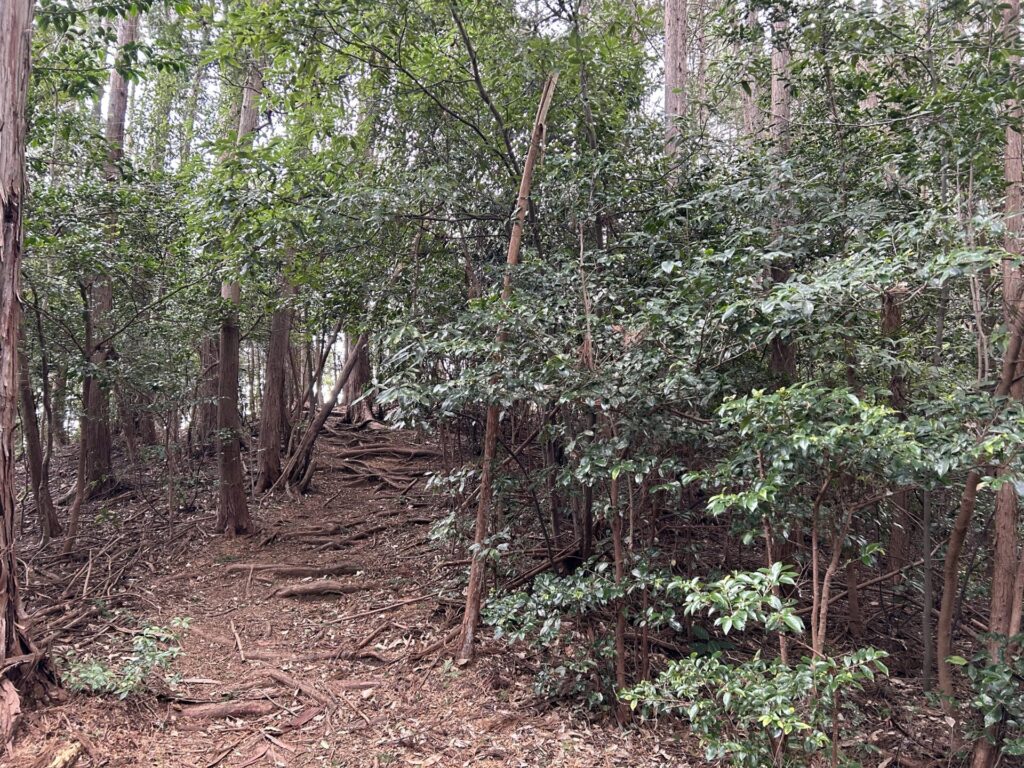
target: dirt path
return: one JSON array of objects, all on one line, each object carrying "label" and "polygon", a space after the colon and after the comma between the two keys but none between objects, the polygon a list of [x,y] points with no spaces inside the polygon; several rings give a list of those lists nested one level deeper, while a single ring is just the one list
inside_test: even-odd
[{"label": "dirt path", "polygon": [[[260,534],[233,541],[204,534],[201,515],[184,543],[156,565],[134,567],[130,585],[135,615],[144,612],[145,623],[165,626],[177,617],[191,620],[181,643],[183,651],[170,668],[181,682],[159,693],[125,698],[72,694],[66,702],[27,715],[15,755],[0,765],[46,765],[63,750],[81,750],[78,766],[226,766],[593,766],[688,765],[666,731],[620,730],[609,724],[593,725],[566,709],[545,709],[532,693],[532,660],[485,638],[478,662],[460,669],[438,647],[457,622],[459,564],[445,563],[446,553],[429,539],[430,524],[443,513],[411,478],[432,468],[432,447],[415,445],[410,434],[382,431],[356,434],[335,428],[321,446],[315,493],[295,500],[280,496],[256,512]],[[81,655],[123,654],[133,633],[101,614],[78,635]],[[326,577],[334,593],[311,596],[284,596],[280,592],[322,587]],[[205,706],[232,717],[197,717]],[[327,569],[327,577],[304,575],[309,567]]]}]

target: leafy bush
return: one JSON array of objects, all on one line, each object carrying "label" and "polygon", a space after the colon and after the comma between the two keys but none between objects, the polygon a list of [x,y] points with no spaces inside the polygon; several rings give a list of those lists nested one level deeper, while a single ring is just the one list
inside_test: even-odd
[{"label": "leafy bush", "polygon": [[[495,634],[512,642],[528,642],[544,662],[536,683],[537,692],[548,697],[572,697],[586,700],[591,706],[601,706],[614,697],[612,666],[614,655],[612,637],[593,630],[594,624],[608,618],[614,603],[646,592],[646,607],[634,606],[626,612],[630,624],[640,628],[683,630],[681,619],[702,612],[713,619],[712,626],[724,635],[755,625],[774,631],[800,631],[803,627],[790,602],[775,595],[778,586],[794,584],[793,575],[780,564],[756,571],[731,573],[711,583],[680,577],[641,561],[616,585],[609,562],[589,562],[571,575],[540,574],[529,589],[494,598],[485,607],[484,620],[496,628]],[[710,640],[709,632],[698,625],[692,628],[705,640]],[[706,648],[722,647],[713,641],[701,644]]]},{"label": "leafy bush", "polygon": [[1013,756],[1024,756],[1024,670],[1024,653],[1020,650],[1024,643],[1024,634],[1009,638],[1001,638],[999,642],[998,662],[993,662],[987,652],[981,652],[969,661],[961,657],[950,657],[950,663],[964,667],[972,687],[971,707],[980,713],[985,734],[978,734],[990,740],[994,734],[990,729],[997,728],[996,734],[1001,741],[1003,754]]},{"label": "leafy bush", "polygon": [[685,659],[674,661],[653,681],[647,681],[622,694],[621,699],[649,714],[680,713],[688,718],[693,732],[705,744],[707,760],[728,760],[730,765],[754,768],[787,764],[787,758],[794,759],[793,765],[806,765],[796,756],[816,754],[838,745],[838,716],[845,692],[860,688],[864,681],[873,679],[877,671],[887,675],[883,652],[868,648],[838,658],[802,659],[792,667],[757,655],[750,660],[734,664],[727,662],[719,651],[705,658],[695,654]]},{"label": "leafy bush", "polygon": [[112,694],[122,699],[145,690],[147,682],[154,673],[164,670],[183,652],[178,642],[182,633],[188,628],[189,620],[174,618],[169,627],[151,625],[144,628],[134,638],[131,653],[124,657],[121,665],[111,666],[97,658],[82,658],[71,652],[65,658],[64,683],[70,690],[99,694]]}]

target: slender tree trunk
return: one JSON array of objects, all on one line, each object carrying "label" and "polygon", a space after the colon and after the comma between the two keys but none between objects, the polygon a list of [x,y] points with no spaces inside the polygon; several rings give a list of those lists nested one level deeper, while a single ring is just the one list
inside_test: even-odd
[{"label": "slender tree trunk", "polygon": [[[943,584],[939,616],[936,627],[936,650],[939,688],[949,703],[954,696],[953,678],[948,659],[952,652],[952,622],[958,587],[959,559],[976,506],[977,494],[982,475],[981,469],[972,469],[968,474],[961,498],[959,510],[950,534],[943,569]],[[1009,337],[999,380],[993,393],[996,398],[1006,397],[1010,392],[1024,340],[1024,311],[1015,317],[1009,331]]]},{"label": "slender tree trunk", "polygon": [[686,118],[688,106],[687,92],[689,45],[688,35],[689,0],[666,0],[664,9],[665,65],[665,91],[664,96],[665,112],[666,152],[671,160],[678,152],[679,122]]},{"label": "slender tree trunk", "polygon": [[[468,662],[473,657],[475,630],[479,622],[483,591],[485,562],[480,551],[485,544],[488,533],[490,507],[492,500],[493,467],[497,442],[499,410],[496,403],[488,404],[487,412],[479,494],[475,521],[474,552],[470,568],[465,608],[458,646],[458,659]],[[518,195],[506,262],[509,268],[518,264],[534,168],[546,133],[546,119],[557,82],[557,74],[552,74],[546,79],[533,129]],[[512,276],[510,269],[504,275],[502,299],[505,303],[511,298]],[[501,346],[505,339],[504,330],[498,330],[497,347]]]},{"label": "slender tree trunk", "polygon": [[345,344],[347,357],[351,355],[358,355],[352,374],[347,380],[344,390],[344,401],[347,407],[346,412],[346,419],[349,423],[358,424],[373,419],[373,397],[367,390],[372,381],[372,371],[368,349],[368,345],[364,345],[357,353],[356,344],[351,334],[346,334]]},{"label": "slender tree trunk", "polygon": [[19,721],[21,696],[31,693],[36,682],[50,682],[49,665],[37,651],[26,631],[20,601],[15,536],[16,507],[14,430],[18,395],[18,338],[20,326],[19,282],[23,239],[22,220],[25,194],[26,98],[30,64],[32,19],[34,8],[33,0],[4,0],[0,5],[0,165],[0,669],[4,670],[0,679],[0,745],[9,744]]},{"label": "slender tree trunk", "polygon": [[[775,152],[780,158],[785,156],[789,149],[789,131],[791,116],[791,98],[789,80],[789,72],[791,55],[787,38],[789,24],[784,14],[789,13],[784,6],[775,6],[777,17],[773,24],[771,67],[771,112],[769,116],[769,130]],[[770,341],[770,358],[772,370],[783,383],[790,383],[796,379],[796,351],[792,341],[780,335]],[[773,264],[770,269],[771,283],[785,283],[790,277],[788,268],[781,264]],[[773,237],[777,239],[782,236],[783,218],[777,215],[772,222]]]},{"label": "slender tree trunk", "polygon": [[[113,289],[109,278],[103,275],[95,275],[89,288],[89,308],[95,344],[89,349],[89,386],[83,388],[85,407],[84,427],[85,431],[87,489],[89,494],[98,493],[116,483],[112,467],[112,442],[110,428],[110,398],[105,372],[113,352],[113,343],[105,337],[110,330],[111,314],[113,310]],[[120,165],[124,152],[125,126],[128,98],[128,82],[116,68],[111,70],[108,86],[108,108],[105,135],[107,143],[107,155],[105,174],[108,183],[115,184],[121,179]],[[118,52],[135,43],[138,37],[138,15],[133,14],[121,19],[118,29]],[[116,239],[117,217],[111,213],[108,221],[111,243]]]},{"label": "slender tree trunk", "polygon": [[55,372],[53,383],[53,408],[51,428],[58,445],[67,446],[70,442],[66,427],[67,399],[67,370],[66,365],[60,365]]},{"label": "slender tree trunk", "polygon": [[[192,75],[185,106],[183,110],[184,119],[181,134],[180,161],[182,165],[188,164],[192,156],[192,147],[195,137],[195,126],[200,97],[203,91],[205,67],[202,63],[198,63]],[[209,46],[212,25],[204,24],[199,49],[196,53],[196,60],[200,59],[202,54]]]},{"label": "slender tree trunk", "polygon": [[[610,480],[610,502],[611,530],[613,547],[614,579],[616,585],[622,585],[625,578],[625,552],[623,542],[623,520],[618,501],[619,494],[618,489],[619,481],[617,477]],[[626,688],[626,653],[625,648],[626,606],[624,597],[615,601],[616,618],[614,638],[615,650],[615,685],[617,694]],[[629,710],[625,703],[620,701],[615,712],[619,722],[626,722],[629,718]]]},{"label": "slender tree trunk", "polygon": [[214,447],[217,427],[218,380],[219,342],[217,337],[211,335],[201,341],[199,351],[199,363],[200,367],[195,422],[190,431],[193,450],[200,454],[207,453]]},{"label": "slender tree trunk", "polygon": [[[1002,646],[1011,632],[1014,616],[1019,616],[1022,597],[1017,580],[1019,556],[1018,549],[1018,498],[1014,483],[1007,480],[997,490],[994,518],[994,543],[992,557],[992,581],[990,602],[988,655],[993,665],[1001,662]],[[1004,260],[1002,266],[1004,321],[1008,327],[1016,317],[1024,316],[1024,283],[1020,269],[1013,261],[1022,254],[1022,235],[1024,231],[1024,167],[1022,163],[1022,136],[1013,126],[1005,128],[1004,177],[1006,187],[1004,248],[1011,257]],[[997,723],[986,729],[976,742],[972,762],[972,768],[992,768],[1001,752],[1002,723]],[[1003,6],[1003,21],[1002,32],[1008,46],[1014,51],[1019,41],[1019,0],[1011,0]],[[1008,393],[1015,400],[1024,399],[1024,384],[1020,377],[1022,362],[1019,357],[1009,360],[1014,376]],[[1010,63],[1011,73],[1019,74],[1019,55],[1012,52]],[[1011,114],[1018,122],[1021,116],[1020,105],[1014,101],[1009,104]],[[1005,477],[1007,471],[1002,466],[997,474]]]},{"label": "slender tree trunk", "polygon": [[259,456],[259,468],[255,488],[256,492],[262,492],[272,487],[281,473],[281,453],[284,442],[289,433],[288,406],[286,396],[286,369],[289,357],[292,311],[287,303],[294,291],[283,276],[279,290],[281,302],[272,312],[265,367],[265,384],[261,405],[261,415],[258,452]]},{"label": "slender tree trunk", "polygon": [[237,320],[237,309],[240,298],[240,289],[237,283],[226,282],[224,286],[222,296],[226,303],[220,334],[220,357],[218,409],[218,453],[220,477],[219,488],[219,500],[215,530],[231,536],[251,533],[253,528],[248,509],[241,456],[241,426],[238,413],[238,388],[240,331]]},{"label": "slender tree trunk", "polygon": [[[283,482],[293,485],[305,484],[310,476],[310,470],[315,442],[328,418],[336,406],[342,390],[356,363],[358,357],[354,355],[349,357],[336,379],[330,395],[320,408],[316,416],[306,430],[283,470],[278,480],[270,490],[273,490]],[[364,332],[356,343],[356,349],[366,344],[368,335]]]},{"label": "slender tree trunk", "polygon": [[[898,571],[911,561],[912,557],[911,537],[913,522],[910,506],[911,493],[907,491],[899,491],[892,496],[891,503],[895,510],[888,546],[888,566],[891,571]],[[907,292],[902,286],[895,286],[883,292],[881,325],[883,335],[896,344],[902,334],[902,302]],[[903,419],[907,404],[907,378],[900,372],[895,372],[890,379],[890,405]],[[894,583],[899,583],[903,578],[902,572],[893,576]]]},{"label": "slender tree trunk", "polygon": [[[744,75],[745,88],[741,88],[741,97],[744,135],[749,141],[760,132],[763,124],[761,112],[758,106],[758,96],[760,87],[753,67],[748,67]],[[751,34],[759,30],[759,23],[756,10],[752,9],[747,12],[745,19],[745,26]],[[754,45],[747,45],[747,55],[753,55]]]},{"label": "slender tree trunk", "polygon": [[[248,508],[241,455],[241,428],[239,412],[240,331],[238,325],[238,308],[241,293],[240,284],[234,281],[224,281],[221,294],[226,303],[221,323],[218,374],[218,392],[217,411],[219,471],[220,475],[218,512],[215,529],[229,536],[251,533],[253,528]],[[258,120],[258,103],[262,88],[262,74],[260,65],[251,63],[243,91],[237,135],[239,145],[250,140]]]},{"label": "slender tree trunk", "polygon": [[68,515],[68,525],[62,548],[62,554],[71,555],[75,548],[79,529],[81,508],[84,502],[87,491],[86,475],[85,468],[86,464],[85,435],[84,429],[80,429],[76,477],[76,482],[73,499]]},{"label": "slender tree trunk", "polygon": [[32,390],[27,356],[24,351],[24,337],[18,358],[19,372],[19,386],[21,405],[22,427],[27,455],[30,481],[44,543],[61,534],[61,527],[57,517],[51,494],[47,469],[45,463],[34,394]]}]

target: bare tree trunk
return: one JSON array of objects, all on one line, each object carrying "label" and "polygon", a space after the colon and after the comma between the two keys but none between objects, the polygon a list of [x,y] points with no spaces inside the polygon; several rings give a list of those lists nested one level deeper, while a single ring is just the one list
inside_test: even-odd
[{"label": "bare tree trunk", "polygon": [[[943,584],[939,617],[936,626],[936,648],[939,689],[950,703],[954,696],[953,679],[948,659],[952,651],[952,620],[958,585],[959,559],[976,505],[977,493],[982,474],[980,469],[971,469],[966,479],[959,510],[950,534],[943,569]],[[1018,313],[1009,330],[1009,337],[999,380],[992,395],[997,398],[1007,397],[1011,389],[1024,341],[1024,313]]]},{"label": "bare tree trunk", "polygon": [[688,106],[687,91],[688,70],[689,0],[666,0],[664,9],[665,63],[665,89],[664,98],[665,110],[666,154],[672,159],[678,152],[679,122],[686,118]]},{"label": "bare tree trunk", "polygon": [[84,502],[87,491],[86,475],[85,468],[86,463],[85,440],[84,430],[80,429],[75,491],[68,515],[68,525],[62,548],[62,554],[69,555],[74,551],[77,539],[79,528],[81,508]]},{"label": "bare tree trunk", "polygon": [[53,408],[51,428],[58,445],[65,446],[70,443],[66,425],[66,417],[67,409],[66,405],[67,393],[67,370],[66,365],[60,365],[54,374],[53,387]]},{"label": "bare tree trunk", "polygon": [[220,357],[218,411],[219,500],[215,530],[231,536],[250,533],[253,529],[248,509],[241,456],[241,426],[238,413],[238,388],[240,332],[237,320],[237,309],[240,298],[240,286],[236,283],[226,282],[224,286],[222,295],[227,304],[221,326],[220,337]]},{"label": "bare tree trunk", "polygon": [[[891,503],[896,509],[890,534],[888,552],[888,565],[890,571],[900,571],[912,558],[911,538],[913,519],[910,509],[911,494],[907,491],[900,491],[892,495]],[[895,286],[883,292],[881,325],[883,336],[896,343],[902,333],[902,302],[907,292],[902,286]],[[890,378],[890,405],[902,418],[907,404],[907,378],[901,373],[897,372]],[[903,578],[902,573],[896,573],[893,577],[894,583],[899,583]]]},{"label": "bare tree trunk", "polygon": [[0,679],[0,746],[10,743],[19,720],[21,696],[30,693],[37,682],[53,682],[48,663],[37,651],[26,631],[19,593],[15,535],[16,508],[14,427],[17,409],[18,387],[18,338],[20,326],[19,283],[23,237],[22,220],[25,193],[26,99],[30,63],[32,22],[34,7],[32,0],[5,0],[0,5],[0,111],[0,514],[0,669],[4,670]]},{"label": "bare tree trunk", "polygon": [[199,352],[199,362],[200,366],[195,423],[190,429],[192,449],[198,453],[206,453],[214,447],[217,428],[218,377],[219,343],[217,337],[211,335],[201,340]]},{"label": "bare tree trunk", "polygon": [[[283,482],[293,485],[304,484],[310,475],[309,470],[311,465],[315,442],[327,419],[334,410],[342,390],[356,363],[358,357],[354,355],[349,357],[337,378],[330,394],[305,432],[283,470],[279,479],[270,490],[273,490]],[[356,351],[367,343],[368,334],[363,333],[356,344]]]},{"label": "bare tree trunk", "polygon": [[[625,553],[623,543],[623,521],[618,501],[618,478],[614,476],[610,482],[610,502],[611,528],[613,546],[614,580],[616,584],[621,586],[625,579]],[[615,601],[616,620],[614,637],[615,655],[615,678],[616,694],[626,688],[626,654],[625,649],[626,607],[625,598],[621,597]],[[630,709],[620,700],[615,712],[620,723],[626,722],[629,718]]]},{"label": "bare tree trunk", "polygon": [[[992,581],[990,601],[988,655],[993,664],[1001,662],[1001,646],[1009,635],[1015,616],[1020,616],[1022,595],[1018,591],[1018,498],[1014,483],[1006,481],[997,490],[994,518],[994,542],[992,558]],[[1021,270],[1014,262],[1022,254],[1022,235],[1024,231],[1024,167],[1022,163],[1022,135],[1011,124],[1005,130],[1004,170],[1005,190],[1005,223],[1004,248],[1010,257],[1004,260],[1002,266],[1004,321],[1008,327],[1024,313],[1024,282]],[[1009,65],[1012,75],[1019,75],[1020,56],[1015,52],[1019,42],[1020,0],[1011,0],[1003,5],[1002,35],[1011,52]],[[1002,722],[986,729],[976,742],[972,762],[972,768],[992,768],[1001,752]],[[1015,400],[1024,399],[1024,383],[1020,376],[1022,365],[1019,355],[1003,363],[1012,366],[1013,376],[1008,395]],[[1020,104],[1012,100],[1008,106],[1015,125],[1021,116]],[[1001,467],[998,474],[1005,475],[1006,469]]]},{"label": "bare tree trunk", "polygon": [[[88,302],[95,344],[89,349],[90,372],[85,377],[91,379],[89,387],[83,387],[85,410],[83,425],[85,432],[87,490],[90,495],[99,492],[116,483],[112,467],[109,396],[108,384],[104,379],[104,371],[113,352],[112,342],[107,337],[113,305],[112,284],[107,276],[99,275],[93,277],[89,290]],[[114,184],[121,179],[120,163],[124,152],[125,125],[128,97],[128,82],[115,67],[111,72],[108,85],[108,108],[105,134],[108,154],[104,173],[108,182]],[[121,19],[118,29],[118,52],[134,44],[138,37],[138,16],[133,14]],[[116,237],[117,217],[111,214],[109,223],[111,241]]]},{"label": "bare tree trunk", "polygon": [[[470,568],[465,608],[459,641],[458,659],[468,661],[473,658],[475,630],[479,622],[483,591],[485,561],[480,550],[484,545],[488,534],[490,505],[492,501],[493,466],[497,443],[499,410],[497,404],[491,403],[487,409],[484,446],[481,470],[481,477],[475,523],[474,543],[475,551]],[[509,244],[507,263],[510,268],[518,263],[534,168],[546,133],[546,119],[558,79],[557,74],[550,74],[546,80],[534,124],[516,204],[516,212]],[[511,271],[506,270],[501,299],[506,302],[511,298],[512,280]],[[497,340],[499,348],[505,339],[504,330],[499,330]]]},{"label": "bare tree trunk", "polygon": [[346,357],[353,355],[357,356],[354,368],[344,387],[344,401],[347,407],[346,414],[346,419],[349,423],[358,424],[373,419],[373,395],[366,392],[372,381],[372,371],[367,344],[360,349],[356,351],[356,343],[351,334],[346,334],[345,342],[346,352]]},{"label": "bare tree trunk", "polygon": [[261,415],[258,452],[259,456],[259,468],[255,488],[256,492],[262,492],[272,487],[281,474],[281,451],[289,430],[288,404],[286,398],[286,369],[289,357],[292,311],[287,302],[293,293],[293,289],[282,275],[279,292],[281,304],[272,313],[265,368],[265,384],[261,405]]},{"label": "bare tree trunk", "polygon": [[[253,528],[248,508],[241,455],[241,427],[239,416],[240,331],[238,325],[238,308],[241,292],[239,282],[227,281],[222,284],[221,296],[226,302],[220,330],[220,349],[218,369],[218,394],[217,409],[219,470],[220,474],[218,511],[215,529],[230,536],[251,533]],[[258,102],[262,89],[262,74],[260,65],[251,63],[244,87],[237,134],[238,144],[250,140],[258,119]]]},{"label": "bare tree trunk", "polygon": [[33,495],[35,501],[44,543],[61,534],[61,527],[57,517],[50,490],[49,479],[45,464],[34,395],[32,390],[27,356],[24,350],[24,337],[18,358],[19,372],[19,385],[21,405],[22,425],[28,461],[29,474]]},{"label": "bare tree trunk", "polygon": [[[781,5],[774,8],[777,17],[773,24],[771,67],[771,103],[769,119],[769,130],[775,153],[781,158],[789,152],[789,131],[791,116],[791,98],[789,82],[789,71],[791,55],[787,38],[788,30],[787,9]],[[796,379],[796,352],[793,343],[787,338],[778,336],[770,342],[770,358],[772,371],[786,384]],[[770,270],[771,283],[785,283],[789,278],[789,270],[785,265],[773,264]],[[784,222],[780,216],[776,216],[772,224],[773,236],[779,239]]]},{"label": "bare tree trunk", "polygon": [[[763,123],[761,114],[758,105],[758,96],[760,89],[753,67],[749,67],[744,75],[745,88],[741,88],[741,95],[743,118],[743,128],[744,134],[748,139],[752,139],[761,131]],[[745,23],[747,29],[752,31],[760,28],[756,10],[752,9],[747,12]],[[753,47],[748,45],[748,54]]]}]

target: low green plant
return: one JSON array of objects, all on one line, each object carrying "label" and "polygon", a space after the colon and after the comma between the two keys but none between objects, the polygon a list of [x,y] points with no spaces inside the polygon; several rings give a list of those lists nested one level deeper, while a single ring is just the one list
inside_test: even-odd
[{"label": "low green plant", "polygon": [[970,660],[957,656],[950,657],[949,662],[964,668],[972,687],[971,707],[981,716],[982,732],[977,735],[990,740],[994,738],[1001,742],[1003,755],[1016,757],[1024,756],[1024,653],[1021,649],[1024,644],[1024,634],[1009,638],[998,638],[998,661],[993,661],[987,652],[982,651]]},{"label": "low green plant", "polygon": [[114,695],[122,699],[144,691],[152,675],[167,668],[182,652],[179,642],[181,634],[188,629],[189,619],[174,618],[168,627],[153,625],[146,626],[133,639],[131,652],[123,657],[120,664],[112,665],[95,658],[81,657],[73,652],[66,655],[64,660],[65,668],[62,675],[65,686],[71,690],[97,694]]},{"label": "low green plant", "polygon": [[[856,713],[848,694],[879,674],[889,674],[882,660],[886,654],[870,647],[842,656],[805,657],[793,665],[762,657],[760,652],[745,661],[731,662],[721,650],[672,661],[656,678],[619,693],[619,698],[648,716],[663,713],[682,714],[689,720],[693,733],[704,743],[708,761],[725,761],[740,768],[807,764],[808,757],[831,749],[832,765],[840,765],[840,709],[848,708],[853,722]],[[709,583],[695,579],[672,582],[672,589],[682,591],[685,615],[707,614],[723,634],[753,629],[798,634],[804,629],[791,600],[778,597],[778,587],[794,583],[793,574],[779,563],[750,573],[734,573]],[[848,758],[844,758],[846,765],[857,765]]]},{"label": "low green plant", "polygon": [[[834,749],[838,765],[839,723],[845,695],[873,679],[877,673],[887,674],[883,652],[868,647],[840,657],[804,658],[790,667],[777,659],[767,660],[759,654],[746,661],[731,664],[720,652],[673,661],[655,680],[644,682],[623,693],[620,698],[647,715],[663,713],[683,714],[688,720],[694,733],[704,744],[708,761],[726,761],[729,766],[748,768],[789,765],[808,765],[807,757]],[[847,758],[844,764],[857,765]]]},{"label": "low green plant", "polygon": [[[641,559],[618,584],[608,562],[591,561],[566,577],[550,573],[537,576],[531,588],[491,599],[485,607],[484,620],[495,627],[495,636],[532,645],[543,662],[534,684],[538,693],[549,698],[571,698],[585,701],[591,706],[602,706],[614,700],[614,644],[611,635],[591,631],[594,622],[605,620],[610,609],[621,600],[626,600],[628,622],[638,628],[683,630],[683,622],[687,616],[692,631],[702,639],[702,647],[713,650],[728,647],[723,637],[754,625],[778,631],[800,631],[803,627],[790,602],[775,595],[780,586],[794,584],[793,574],[780,564],[750,572],[735,572],[708,583],[676,576],[666,569],[651,567],[649,559]],[[698,613],[707,614],[711,626],[704,628],[692,618]],[[710,637],[716,629],[719,637]]]}]

